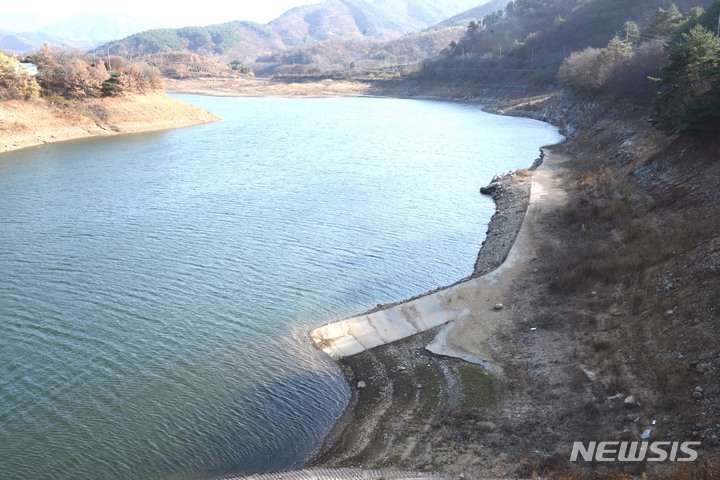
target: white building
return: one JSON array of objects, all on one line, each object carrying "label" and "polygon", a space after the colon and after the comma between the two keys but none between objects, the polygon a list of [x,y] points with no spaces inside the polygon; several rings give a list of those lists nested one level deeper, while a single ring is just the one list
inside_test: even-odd
[{"label": "white building", "polygon": [[36,76],[38,72],[37,67],[35,64],[31,63],[20,63],[19,66],[19,71],[22,71],[26,73],[30,76]]}]

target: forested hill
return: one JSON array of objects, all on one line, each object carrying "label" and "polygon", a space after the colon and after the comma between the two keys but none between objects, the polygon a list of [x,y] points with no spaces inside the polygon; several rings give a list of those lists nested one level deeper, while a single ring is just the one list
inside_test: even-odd
[{"label": "forested hill", "polygon": [[440,58],[450,59],[451,63],[439,61],[436,71],[460,63],[466,70],[523,69],[546,73],[545,81],[554,81],[558,68],[571,53],[581,51],[587,48],[604,48],[615,36],[620,37],[634,46],[649,40],[664,41],[676,25],[671,24],[679,18],[661,18],[661,16],[691,18],[713,5],[713,0],[515,0],[508,3],[505,9],[486,15],[482,20],[470,23],[465,34],[460,40],[449,45]]},{"label": "forested hill", "polygon": [[111,54],[130,55],[185,50],[202,54],[220,55],[224,58],[237,58],[252,61],[256,55],[273,53],[284,48],[309,44],[330,39],[353,39],[366,38],[380,40],[387,40],[400,37],[405,34],[419,31],[484,2],[480,0],[448,0],[441,2],[430,0],[326,0],[324,3],[294,8],[266,25],[244,21],[238,21],[203,27],[186,27],[178,29],[159,29],[146,31],[108,44],[98,48]]},{"label": "forested hill", "polygon": [[591,47],[603,47],[622,30],[628,21],[635,23],[641,31],[625,33],[636,36],[634,40],[646,39],[653,36],[660,38],[665,32],[649,31],[660,9],[693,15],[692,10],[698,8],[705,9],[714,4],[711,0],[515,0],[508,3],[505,9],[485,16],[482,20],[471,24],[464,38],[450,49],[448,53],[456,55],[494,56],[496,61],[502,56],[505,68],[557,68],[569,53]]},{"label": "forested hill", "polygon": [[145,54],[186,51],[211,56],[227,54],[237,58],[258,56],[258,54],[285,48],[284,42],[279,34],[268,26],[253,22],[245,21],[235,21],[227,23],[200,27],[193,26],[176,29],[155,29],[142,32],[98,47],[96,51],[130,57]]}]

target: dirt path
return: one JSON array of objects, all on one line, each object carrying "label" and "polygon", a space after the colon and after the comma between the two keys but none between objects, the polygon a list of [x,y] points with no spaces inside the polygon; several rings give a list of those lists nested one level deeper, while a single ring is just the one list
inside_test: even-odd
[{"label": "dirt path", "polygon": [[479,359],[491,365],[492,371],[498,374],[502,373],[499,363],[492,355],[494,335],[501,327],[508,324],[513,318],[512,308],[513,298],[509,295],[510,287],[521,272],[528,270],[528,266],[537,258],[537,249],[539,245],[537,230],[543,215],[548,211],[562,206],[566,199],[566,194],[559,183],[561,164],[566,160],[563,156],[550,152],[545,158],[543,163],[533,174],[530,199],[523,224],[505,262],[497,269],[481,277],[459,285],[444,299],[448,309],[467,311],[467,315],[460,316],[448,323],[427,348],[434,353],[468,360]]}]

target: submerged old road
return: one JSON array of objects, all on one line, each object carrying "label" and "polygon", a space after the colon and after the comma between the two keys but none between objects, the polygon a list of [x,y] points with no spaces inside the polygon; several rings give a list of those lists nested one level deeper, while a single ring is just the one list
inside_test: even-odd
[{"label": "submerged old road", "polygon": [[535,227],[539,214],[545,209],[556,206],[565,201],[565,194],[558,184],[558,172],[564,157],[551,153],[545,157],[543,164],[533,173],[530,198],[526,215],[516,239],[506,259],[500,267],[484,275],[382,310],[349,318],[323,326],[312,331],[310,336],[315,345],[333,358],[348,357],[378,346],[391,343],[442,325],[446,325],[426,348],[434,353],[458,358],[474,363],[483,365],[487,370],[497,372],[499,368],[490,357],[488,341],[500,325],[508,321],[508,313],[500,305],[508,305],[507,291],[523,265],[535,258],[536,242]]},{"label": "submerged old road", "polygon": [[294,471],[260,474],[238,477],[225,477],[221,480],[438,480],[449,479],[449,476],[435,473],[425,472],[415,472],[396,470],[369,470],[345,468],[333,469],[307,469]]}]

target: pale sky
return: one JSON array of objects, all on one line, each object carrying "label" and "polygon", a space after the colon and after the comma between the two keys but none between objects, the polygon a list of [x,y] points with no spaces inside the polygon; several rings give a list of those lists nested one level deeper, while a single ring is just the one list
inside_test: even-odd
[{"label": "pale sky", "polygon": [[205,25],[236,20],[249,20],[266,23],[293,7],[318,3],[321,0],[243,0],[236,2],[225,0],[195,0],[191,2],[159,0],[122,0],[118,2],[89,2],[85,0],[30,0],[26,1],[3,1],[0,7],[0,27],[11,29],[12,25],[8,25],[8,21],[13,22],[18,26],[22,23],[44,23],[65,17],[107,9],[133,17],[140,17],[153,23],[157,23],[159,27],[175,27],[193,25]]}]

